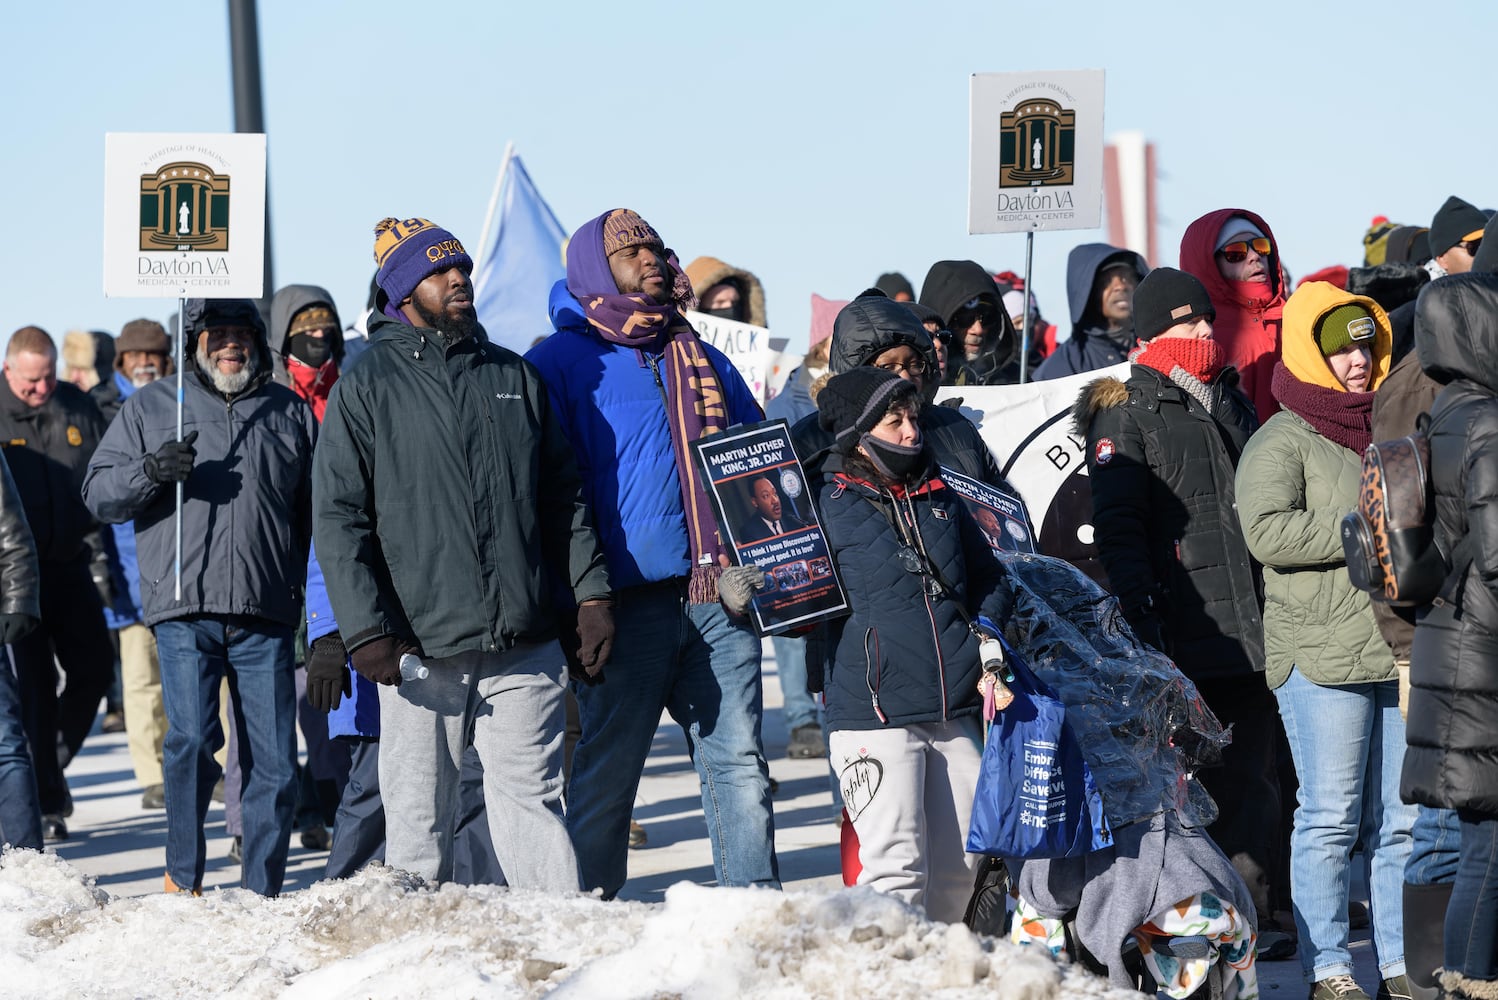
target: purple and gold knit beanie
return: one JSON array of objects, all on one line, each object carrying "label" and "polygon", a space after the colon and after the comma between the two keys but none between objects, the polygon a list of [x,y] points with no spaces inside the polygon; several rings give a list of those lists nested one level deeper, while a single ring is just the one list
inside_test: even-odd
[{"label": "purple and gold knit beanie", "polygon": [[399,306],[427,276],[454,266],[462,267],[471,273],[474,262],[458,239],[450,232],[423,218],[396,219],[387,217],[375,225],[374,258],[378,266],[376,281],[389,300],[385,308],[386,314],[399,319]]}]

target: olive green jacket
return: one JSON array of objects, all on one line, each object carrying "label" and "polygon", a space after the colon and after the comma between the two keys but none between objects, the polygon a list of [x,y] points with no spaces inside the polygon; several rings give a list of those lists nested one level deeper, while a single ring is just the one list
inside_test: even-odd
[{"label": "olive green jacket", "polygon": [[1281,410],[1249,440],[1237,469],[1236,488],[1239,513],[1249,550],[1263,566],[1265,602],[1264,621],[1267,684],[1277,689],[1296,667],[1306,679],[1322,686],[1384,681],[1397,677],[1392,654],[1377,629],[1368,595],[1353,586],[1347,573],[1340,535],[1340,522],[1357,504],[1362,462],[1352,451],[1322,436],[1297,414]]}]

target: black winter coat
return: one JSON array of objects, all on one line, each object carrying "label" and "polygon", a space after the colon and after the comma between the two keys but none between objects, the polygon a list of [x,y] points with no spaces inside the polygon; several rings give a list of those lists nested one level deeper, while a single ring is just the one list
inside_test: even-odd
[{"label": "black winter coat", "polygon": [[[971,615],[986,614],[1002,628],[1008,621],[1014,602],[1013,584],[960,499],[936,479],[904,500],[857,480],[837,476],[822,489],[820,501],[824,530],[853,611],[842,628],[825,690],[829,730],[862,730],[939,721],[977,713],[982,706],[977,684],[981,671],[977,641],[968,629],[959,604]],[[952,595],[928,586],[929,577],[908,571],[900,557],[901,541],[890,517],[915,526],[932,564],[953,591]]]},{"label": "black winter coat", "polygon": [[59,381],[52,396],[41,407],[30,407],[16,397],[4,380],[0,378],[0,440],[35,540],[37,557],[43,564],[69,561],[87,552],[95,559],[102,555],[97,523],[83,502],[82,488],[89,461],[105,433],[105,421],[96,404],[83,391],[69,383]]},{"label": "black winter coat", "polygon": [[21,614],[40,619],[40,576],[32,534],[25,518],[20,497],[4,459],[0,457],[0,615]]},{"label": "black winter coat", "polygon": [[1459,576],[1452,603],[1438,601],[1419,615],[1412,650],[1405,754],[1400,796],[1406,801],[1442,808],[1466,808],[1498,816],[1498,372],[1492,365],[1498,354],[1498,275],[1471,273],[1438,279],[1421,292],[1416,326],[1417,350],[1426,373],[1445,386],[1431,410],[1430,448],[1437,544],[1449,555],[1463,545],[1455,569]]},{"label": "black winter coat", "polygon": [[316,552],[344,641],[351,650],[384,634],[413,638],[428,656],[440,658],[467,651],[496,651],[556,637],[558,601],[608,597],[608,577],[574,457],[535,366],[480,336],[444,348],[434,331],[417,329],[379,314],[371,317],[369,350],[335,385],[326,412],[314,466]]},{"label": "black winter coat", "polygon": [[1092,383],[1083,392],[1074,411],[1075,431],[1086,436],[1096,544],[1112,587],[1131,626],[1146,641],[1163,641],[1163,650],[1193,679],[1217,679],[1265,670],[1259,574],[1246,545],[1235,505],[1235,472],[1243,446],[1257,425],[1253,405],[1236,387],[1236,372],[1229,368],[1211,385],[1214,403],[1210,414],[1200,401],[1153,368],[1135,364],[1127,384],[1107,376]]}]

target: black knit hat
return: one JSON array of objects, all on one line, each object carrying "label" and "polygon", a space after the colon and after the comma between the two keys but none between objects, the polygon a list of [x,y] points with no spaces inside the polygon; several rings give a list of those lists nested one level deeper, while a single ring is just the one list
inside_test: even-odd
[{"label": "black knit hat", "polygon": [[825,385],[817,396],[820,426],[835,435],[834,450],[843,455],[850,454],[863,435],[875,427],[895,402],[914,398],[917,391],[915,385],[890,372],[865,365],[834,376]]},{"label": "black knit hat", "polygon": [[1200,317],[1215,321],[1215,310],[1206,289],[1194,276],[1174,268],[1162,266],[1151,270],[1135,289],[1133,297],[1133,315],[1135,334],[1141,342],[1150,340],[1177,324],[1188,322]]},{"label": "black knit hat", "polygon": [[1435,258],[1445,253],[1457,244],[1467,239],[1476,237],[1484,228],[1488,220],[1488,214],[1460,198],[1453,195],[1447,199],[1433,217],[1429,234],[1431,254]]}]

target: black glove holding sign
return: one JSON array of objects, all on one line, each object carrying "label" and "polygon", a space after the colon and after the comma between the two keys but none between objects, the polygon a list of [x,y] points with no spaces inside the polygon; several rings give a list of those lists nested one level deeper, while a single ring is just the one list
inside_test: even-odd
[{"label": "black glove holding sign", "polygon": [[144,460],[144,470],[147,477],[154,482],[163,485],[172,483],[185,482],[189,477],[195,461],[196,454],[193,444],[198,436],[198,430],[193,430],[180,441],[169,441],[161,445],[155,453],[147,455]]}]

